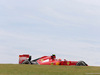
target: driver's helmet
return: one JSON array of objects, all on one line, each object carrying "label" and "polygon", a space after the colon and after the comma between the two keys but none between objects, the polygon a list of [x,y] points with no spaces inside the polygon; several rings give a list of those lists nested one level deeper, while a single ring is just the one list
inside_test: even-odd
[{"label": "driver's helmet", "polygon": [[54,54],[53,53],[51,57],[52,59],[56,58],[56,55]]}]

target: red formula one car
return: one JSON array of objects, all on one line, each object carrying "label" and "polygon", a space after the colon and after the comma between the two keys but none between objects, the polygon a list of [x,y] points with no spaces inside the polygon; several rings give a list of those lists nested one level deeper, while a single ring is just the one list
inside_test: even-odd
[{"label": "red formula one car", "polygon": [[45,56],[32,60],[31,61],[31,56],[26,54],[22,54],[24,55],[19,55],[19,64],[30,64],[37,65],[35,64],[40,65],[61,65],[72,66],[76,65],[77,66],[89,66],[83,61],[67,61],[65,58],[63,62],[61,59],[56,59],[56,55],[52,54],[54,55],[49,56]]}]

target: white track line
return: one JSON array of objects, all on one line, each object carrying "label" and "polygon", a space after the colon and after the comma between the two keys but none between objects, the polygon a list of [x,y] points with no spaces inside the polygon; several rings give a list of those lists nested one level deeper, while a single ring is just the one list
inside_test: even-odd
[{"label": "white track line", "polygon": [[100,73],[86,73],[86,75],[100,75]]}]

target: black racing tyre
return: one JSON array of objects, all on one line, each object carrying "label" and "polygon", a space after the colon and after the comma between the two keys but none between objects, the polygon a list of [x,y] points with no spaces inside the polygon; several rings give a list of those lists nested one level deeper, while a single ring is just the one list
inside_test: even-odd
[{"label": "black racing tyre", "polygon": [[80,61],[75,65],[78,66],[88,66],[84,61]]},{"label": "black racing tyre", "polygon": [[28,60],[26,60],[21,63],[23,64],[30,64],[32,63]]}]

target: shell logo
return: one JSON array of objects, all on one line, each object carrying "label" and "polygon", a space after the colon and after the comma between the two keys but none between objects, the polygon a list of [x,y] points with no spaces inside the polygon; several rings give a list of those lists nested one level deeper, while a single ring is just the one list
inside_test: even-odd
[{"label": "shell logo", "polygon": [[59,65],[61,63],[57,62],[56,65]]}]

